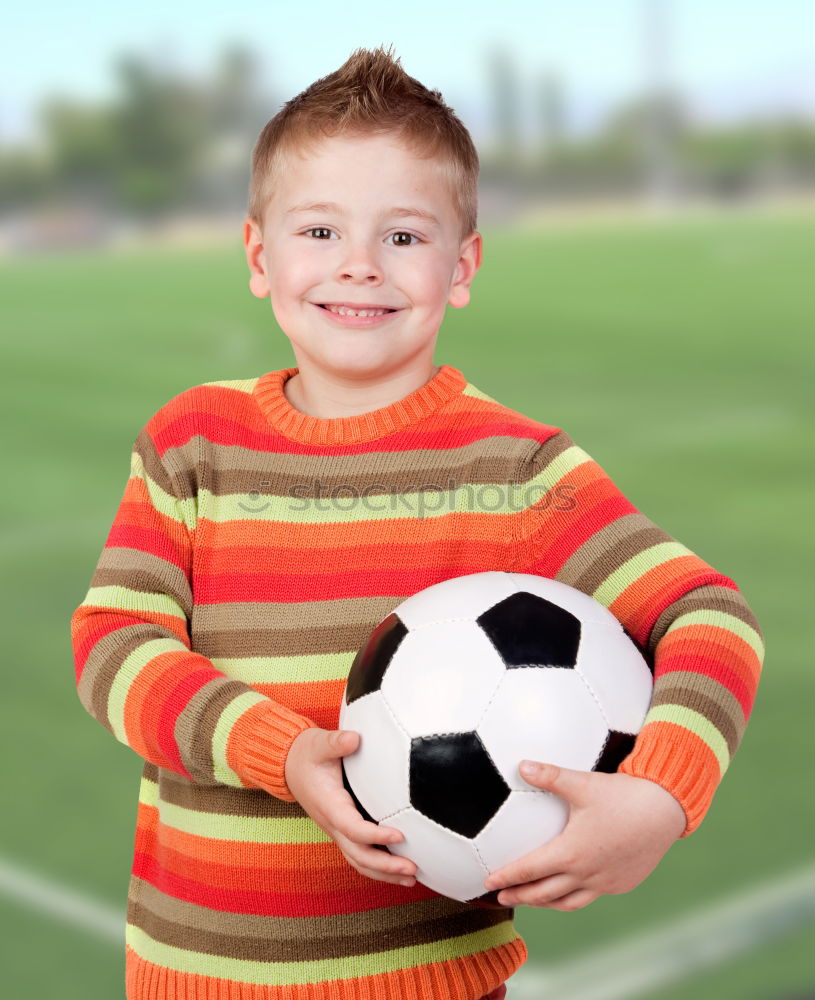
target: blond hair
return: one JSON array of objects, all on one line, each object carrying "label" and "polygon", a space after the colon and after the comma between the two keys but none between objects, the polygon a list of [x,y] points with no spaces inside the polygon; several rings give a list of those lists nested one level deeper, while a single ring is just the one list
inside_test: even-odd
[{"label": "blond hair", "polygon": [[275,178],[289,152],[308,153],[322,139],[339,135],[358,136],[392,134],[417,156],[437,158],[446,178],[460,222],[462,239],[477,229],[477,187],[479,167],[478,155],[468,130],[437,90],[430,90],[402,69],[399,60],[381,46],[373,51],[358,47],[338,70],[319,79],[286,103],[262,129],[252,152],[248,215],[262,227],[264,211],[274,190]]}]

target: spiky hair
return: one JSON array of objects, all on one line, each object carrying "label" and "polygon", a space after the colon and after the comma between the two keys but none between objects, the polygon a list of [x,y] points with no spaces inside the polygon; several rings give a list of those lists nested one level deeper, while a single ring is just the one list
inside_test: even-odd
[{"label": "spiky hair", "polygon": [[438,90],[431,90],[405,72],[390,50],[381,46],[373,50],[357,48],[339,69],[317,80],[281,107],[262,129],[252,152],[248,215],[261,226],[266,205],[274,190],[275,180],[287,154],[294,152],[307,155],[322,139],[340,135],[357,136],[392,134],[417,156],[437,158],[446,176],[460,222],[462,238],[477,229],[477,190],[479,166],[478,154],[468,130]]}]

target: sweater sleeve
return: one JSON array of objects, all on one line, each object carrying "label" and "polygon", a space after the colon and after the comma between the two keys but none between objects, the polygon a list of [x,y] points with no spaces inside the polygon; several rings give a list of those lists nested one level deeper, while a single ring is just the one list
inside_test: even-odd
[{"label": "sweater sleeve", "polygon": [[763,635],[753,613],[735,584],[661,529],[629,502],[600,466],[562,430],[534,449],[523,474],[524,500],[519,521],[520,560],[525,571],[560,580],[594,597],[615,615],[644,654],[655,675],[652,702],[633,749],[617,770],[659,783],[678,799],[687,816],[686,837],[699,826],[742,738],[751,712],[764,654]]},{"label": "sweater sleeve", "polygon": [[208,658],[192,650],[189,626],[193,610],[193,562],[197,507],[197,438],[191,434],[185,447],[165,447],[162,455],[155,439],[161,437],[161,410],[138,434],[132,449],[130,475],[87,594],[70,619],[78,695],[85,709],[118,739],[148,761],[202,784],[219,784],[251,788],[260,787],[283,800],[294,801],[284,776],[286,754],[295,737],[315,723],[218,670]]}]

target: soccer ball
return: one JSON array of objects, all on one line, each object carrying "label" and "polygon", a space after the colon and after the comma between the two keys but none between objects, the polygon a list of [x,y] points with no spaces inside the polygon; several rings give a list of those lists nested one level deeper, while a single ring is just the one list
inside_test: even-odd
[{"label": "soccer ball", "polygon": [[340,728],[361,733],[359,750],[341,759],[345,784],[364,816],[403,832],[404,840],[388,849],[415,862],[419,882],[444,895],[463,902],[483,895],[486,876],[547,842],[562,830],[568,818],[568,804],[554,794],[533,788],[520,777],[517,765],[525,758],[575,769],[613,772],[630,752],[650,704],[653,677],[647,661],[616,618],[605,607],[586,594],[563,583],[535,575],[490,571],[450,578],[408,597],[377,625],[351,665],[340,714]]}]

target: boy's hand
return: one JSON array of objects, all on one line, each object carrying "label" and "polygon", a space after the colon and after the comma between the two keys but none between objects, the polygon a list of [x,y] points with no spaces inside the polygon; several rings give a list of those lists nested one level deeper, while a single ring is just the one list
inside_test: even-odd
[{"label": "boy's hand", "polygon": [[534,762],[523,762],[520,773],[526,781],[537,788],[553,792],[567,801],[571,810],[567,824],[561,833],[546,844],[489,876],[485,883],[487,890],[501,889],[497,902],[508,906],[529,905],[572,912],[588,905],[603,894],[617,894],[631,891],[653,870],[672,843],[681,836],[686,827],[686,816],[678,801],[667,791],[652,781],[620,773],[585,772]]},{"label": "boy's hand", "polygon": [[360,814],[342,783],[340,758],[354,752],[358,748],[360,735],[352,731],[331,731],[314,727],[302,731],[292,743],[285,763],[285,778],[291,792],[315,823],[334,841],[353,868],[371,878],[408,886],[415,885],[416,864],[406,859],[370,845],[395,843],[405,839],[400,831],[366,821]]}]

